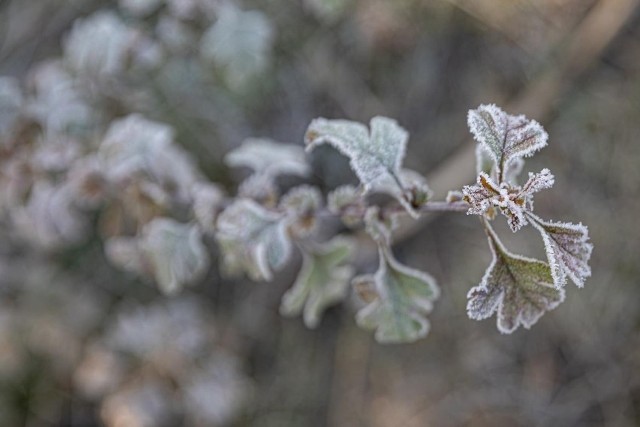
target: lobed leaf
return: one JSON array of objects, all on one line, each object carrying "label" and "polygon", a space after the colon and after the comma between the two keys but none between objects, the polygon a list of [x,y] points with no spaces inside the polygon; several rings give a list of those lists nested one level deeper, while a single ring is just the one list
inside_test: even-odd
[{"label": "lobed leaf", "polygon": [[230,273],[244,271],[254,280],[272,280],[273,271],[282,268],[289,258],[291,251],[291,244],[286,231],[287,224],[286,217],[280,214],[270,211],[250,199],[239,199],[226,208],[217,218],[217,240],[223,253],[223,268]]},{"label": "lobed leaf", "polygon": [[521,325],[528,329],[546,312],[554,308],[564,300],[564,290],[555,288],[551,270],[548,264],[541,261],[512,254],[505,248],[486,221],[489,242],[493,255],[493,259],[480,284],[469,291],[468,296],[467,312],[470,319],[481,320],[490,317],[497,311],[497,328],[502,333],[511,333]]},{"label": "lobed leaf", "polygon": [[588,264],[593,249],[593,245],[589,241],[588,228],[581,224],[545,221],[534,215],[529,213],[530,222],[541,234],[544,242],[545,248],[553,279],[556,288],[561,288],[566,282],[567,275],[579,287],[583,287],[586,279],[591,276],[591,270]]},{"label": "lobed leaf", "polygon": [[498,182],[502,182],[505,178],[505,170],[510,167],[512,162],[523,157],[528,157],[547,145],[548,135],[539,123],[534,120],[529,120],[523,115],[513,116],[507,114],[495,105],[480,105],[477,109],[468,111],[468,125],[476,141],[486,149],[493,159],[497,168]]},{"label": "lobed leaf", "polygon": [[408,172],[404,177],[401,168],[409,134],[392,119],[378,116],[370,120],[370,132],[363,124],[345,120],[330,120],[319,118],[312,121],[308,128],[305,138],[308,151],[324,143],[330,144],[349,158],[351,167],[363,185],[366,191],[379,191],[387,193],[395,197],[414,218],[418,216],[409,186],[416,186],[427,192],[423,182],[417,183],[414,173]]},{"label": "lobed leaf", "polygon": [[339,236],[325,243],[308,247],[303,250],[303,265],[292,288],[287,291],[283,297],[280,308],[281,314],[288,316],[296,316],[303,312],[304,321],[307,327],[314,328],[319,324],[323,311],[328,307],[343,299],[347,293],[350,280],[354,272],[353,266],[346,264],[352,255],[354,246],[352,241]]},{"label": "lobed leaf", "polygon": [[429,323],[426,316],[432,309],[432,302],[438,298],[439,290],[434,279],[426,273],[410,268],[399,263],[394,257],[388,245],[379,245],[380,266],[374,275],[367,275],[354,278],[353,283],[360,293],[367,305],[358,312],[356,319],[359,326],[376,331],[375,336],[376,340],[381,343],[400,343],[413,342],[427,335],[429,328]]}]

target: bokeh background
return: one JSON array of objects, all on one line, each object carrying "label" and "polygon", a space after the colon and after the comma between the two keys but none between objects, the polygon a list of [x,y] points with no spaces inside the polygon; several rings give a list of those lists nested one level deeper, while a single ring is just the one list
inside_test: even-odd
[{"label": "bokeh background", "polygon": [[[640,426],[640,196],[640,6],[636,0],[224,0],[0,0],[0,75],[15,78],[0,85],[0,141],[8,141],[20,130],[22,139],[72,124],[94,140],[111,120],[136,112],[174,127],[177,142],[189,152],[205,175],[233,194],[243,173],[224,166],[223,155],[252,135],[301,145],[308,122],[318,116],[367,122],[374,114],[396,118],[411,134],[406,165],[425,174],[438,197],[474,180],[473,144],[466,127],[466,110],[493,101],[511,113],[524,113],[542,122],[550,135],[550,145],[527,163],[526,171],[549,167],[556,176],[556,186],[538,195],[535,210],[545,218],[588,224],[595,247],[591,263],[594,272],[583,290],[568,284],[566,301],[531,328],[503,337],[492,320],[470,321],[465,312],[467,290],[478,283],[491,257],[477,219],[458,214],[431,216],[398,232],[395,250],[402,262],[433,274],[443,290],[432,314],[430,336],[412,345],[383,346],[354,324],[354,297],[329,310],[316,330],[307,329],[299,318],[287,319],[277,314],[282,294],[291,286],[300,263],[299,256],[269,284],[226,278],[218,272],[216,254],[206,277],[177,296],[165,297],[154,285],[113,268],[104,255],[100,233],[90,233],[74,244],[52,246],[27,232],[42,225],[48,215],[67,215],[54,206],[16,230],[11,211],[25,208],[3,202],[0,232],[0,426],[138,427],[177,426],[363,426],[382,427],[445,426]],[[309,182],[326,191],[354,179],[344,158],[327,148],[311,156],[314,173]],[[535,231],[514,234],[501,226],[497,227],[510,249],[542,258],[544,251]],[[39,126],[15,126],[9,117],[16,84],[26,93]],[[14,185],[10,152],[2,148],[1,186]],[[64,162],[64,141],[39,161]],[[375,271],[376,259],[364,256],[357,265],[361,271]]]}]

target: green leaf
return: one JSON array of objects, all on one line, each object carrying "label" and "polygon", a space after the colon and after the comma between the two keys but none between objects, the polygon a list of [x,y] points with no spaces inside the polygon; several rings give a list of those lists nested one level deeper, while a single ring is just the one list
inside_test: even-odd
[{"label": "green leaf", "polygon": [[363,124],[345,120],[330,120],[319,118],[312,121],[306,133],[305,138],[308,150],[327,142],[350,159],[350,166],[358,177],[366,191],[377,191],[387,193],[396,198],[412,216],[417,217],[418,213],[413,203],[412,191],[410,187],[415,186],[422,192],[428,191],[423,182],[417,182],[416,173],[411,172],[403,173],[401,168],[405,153],[408,133],[392,119],[378,116],[370,120],[370,132]]},{"label": "green leaf", "polygon": [[223,269],[228,273],[232,274],[243,271],[249,275],[253,280],[272,280],[272,272],[283,267],[289,258],[291,251],[291,244],[286,231],[287,223],[285,216],[268,210],[251,200],[247,199],[239,199],[229,206],[218,216],[216,237],[223,255]]},{"label": "green leaf", "polygon": [[328,307],[344,299],[348,291],[349,281],[353,275],[355,269],[345,263],[350,259],[353,249],[353,242],[345,238],[338,236],[325,243],[312,246],[303,250],[303,263],[302,268],[292,288],[287,291],[283,297],[280,308],[281,314],[288,316],[296,316],[303,312],[304,323],[310,328],[314,328],[319,324],[323,311]]},{"label": "green leaf", "polygon": [[[496,164],[498,175],[498,184],[505,180],[505,171],[510,168],[513,161],[530,156],[547,145],[548,135],[540,124],[534,120],[529,120],[523,115],[513,116],[507,114],[494,104],[481,105],[475,110],[470,110],[468,114],[468,125],[477,142],[483,146],[492,157]],[[481,166],[484,170],[487,166]]]},{"label": "green leaf", "polygon": [[583,287],[586,279],[591,276],[591,269],[588,263],[594,246],[589,241],[588,229],[585,225],[559,222],[545,221],[533,214],[528,213],[531,224],[541,233],[554,282],[557,288],[562,287],[566,282],[567,275],[579,287]]},{"label": "green leaf", "polygon": [[493,259],[480,284],[469,291],[467,309],[469,317],[476,320],[481,320],[490,317],[497,311],[497,328],[502,333],[511,333],[521,325],[528,329],[546,312],[558,306],[565,299],[564,289],[558,289],[554,286],[554,282],[549,265],[544,262],[510,253],[500,241],[490,225],[485,221],[489,239],[489,244],[493,253]]},{"label": "green leaf", "polygon": [[375,330],[375,339],[381,343],[404,343],[413,342],[427,335],[429,328],[429,323],[426,316],[432,309],[432,302],[438,298],[439,290],[434,279],[426,273],[410,268],[399,263],[394,257],[389,247],[382,244],[379,248],[380,265],[375,275],[365,275],[354,278],[353,283],[361,296],[368,304],[357,313],[356,322],[363,328]]}]

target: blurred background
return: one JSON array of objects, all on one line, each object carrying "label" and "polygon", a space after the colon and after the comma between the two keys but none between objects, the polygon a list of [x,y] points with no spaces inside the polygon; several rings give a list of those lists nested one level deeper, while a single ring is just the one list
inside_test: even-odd
[{"label": "blurred background", "polygon": [[[408,427],[419,426],[640,426],[640,225],[640,12],[637,0],[119,0],[0,0],[0,283],[0,425],[9,427],[336,426]],[[411,133],[406,165],[426,175],[438,198],[474,180],[473,143],[466,126],[467,109],[490,102],[539,120],[550,134],[550,145],[526,163],[527,172],[547,167],[556,175],[556,186],[537,196],[536,211],[541,217],[587,224],[595,247],[591,263],[593,274],[583,290],[568,284],[566,301],[531,328],[502,337],[491,318],[480,323],[466,318],[466,292],[479,282],[491,257],[477,219],[461,214],[431,216],[400,231],[394,249],[403,263],[432,273],[443,291],[431,316],[429,337],[411,345],[382,346],[354,324],[354,296],[328,310],[316,330],[307,329],[299,318],[285,319],[278,314],[280,299],[293,282],[301,261],[299,255],[268,284],[221,276],[214,244],[210,268],[195,285],[173,296],[164,296],[152,282],[116,269],[104,253],[104,240],[155,212],[154,192],[145,187],[117,203],[79,216],[75,205],[90,206],[101,185],[91,180],[91,155],[114,120],[135,112],[172,127],[175,141],[190,157],[186,164],[233,195],[244,173],[224,166],[223,156],[251,135],[301,145],[308,122],[319,116],[367,122],[374,115],[393,117]],[[311,183],[325,191],[354,180],[345,159],[329,148],[313,153]],[[543,258],[543,247],[535,231],[513,234],[499,221],[498,230],[511,250]],[[167,164],[176,181],[194,173]],[[123,219],[133,200],[147,211]],[[377,260],[362,259],[359,270],[374,272]],[[303,181],[291,178],[278,183],[284,188]]]}]

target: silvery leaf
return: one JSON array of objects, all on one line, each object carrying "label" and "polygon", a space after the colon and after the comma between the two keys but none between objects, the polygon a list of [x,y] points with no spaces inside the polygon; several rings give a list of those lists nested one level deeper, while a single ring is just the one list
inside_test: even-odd
[{"label": "silvery leaf", "polygon": [[304,149],[298,145],[279,143],[269,139],[259,138],[249,138],[244,141],[241,146],[228,153],[225,157],[225,162],[228,166],[235,167],[247,167],[253,170],[256,174],[274,177],[283,174],[301,176],[307,176],[310,170],[305,157]]}]

